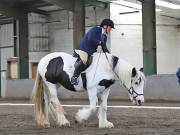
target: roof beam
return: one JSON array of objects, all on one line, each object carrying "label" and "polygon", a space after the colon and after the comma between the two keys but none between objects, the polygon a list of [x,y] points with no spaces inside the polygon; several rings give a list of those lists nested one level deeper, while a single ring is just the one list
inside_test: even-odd
[{"label": "roof beam", "polygon": [[74,11],[74,0],[44,0],[50,3],[58,6],[70,11]]},{"label": "roof beam", "polygon": [[28,12],[32,12],[43,15],[48,16],[50,14],[46,11],[34,8],[30,8],[25,10]]},{"label": "roof beam", "polygon": [[0,20],[0,25],[6,24],[13,23],[13,19],[11,18],[4,20]]},{"label": "roof beam", "polygon": [[27,11],[21,10],[17,9],[19,8],[14,7],[10,7],[10,6],[5,4],[2,2],[0,2],[0,13],[6,16],[11,17],[18,19],[21,18],[22,15],[27,13],[25,12]]},{"label": "roof beam", "polygon": [[35,1],[31,2],[24,3],[26,4],[22,6],[25,8],[37,8],[49,6],[52,6],[53,4],[45,2],[46,1]]},{"label": "roof beam", "polygon": [[4,19],[8,19],[9,17],[2,15],[0,15],[0,20]]},{"label": "roof beam", "polygon": [[107,3],[95,0],[86,0],[86,4],[89,5],[103,8],[107,8]]},{"label": "roof beam", "polygon": [[[47,15],[45,16],[49,15],[48,12],[38,9],[34,8],[36,7],[29,8],[31,7],[12,7],[6,4],[0,2],[0,13],[1,13],[6,16],[8,17],[12,17],[16,19],[22,18],[20,17],[22,16],[28,12],[32,12],[44,15]],[[22,10],[19,10],[20,9]]]}]

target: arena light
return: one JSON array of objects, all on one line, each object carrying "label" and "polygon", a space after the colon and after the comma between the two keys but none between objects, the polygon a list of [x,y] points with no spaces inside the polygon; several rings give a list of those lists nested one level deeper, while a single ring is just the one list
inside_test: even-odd
[{"label": "arena light", "polygon": [[174,9],[180,9],[180,5],[174,4],[172,3],[159,0],[156,0],[156,5],[169,8]]},{"label": "arena light", "polygon": [[[120,6],[124,6],[136,9],[141,10],[142,10],[142,5],[140,4],[130,2],[123,0],[116,0],[118,1],[114,1],[111,3],[122,5]],[[156,13],[157,12],[163,11],[160,9],[156,9]]]}]

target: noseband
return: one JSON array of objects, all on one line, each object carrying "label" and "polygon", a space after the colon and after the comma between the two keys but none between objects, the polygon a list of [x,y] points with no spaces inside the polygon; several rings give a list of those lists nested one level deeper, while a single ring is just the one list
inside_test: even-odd
[{"label": "noseband", "polygon": [[[130,89],[128,89],[129,94],[135,99],[135,98],[139,96],[143,96],[145,94],[140,94],[136,92],[132,86],[131,85]],[[134,95],[135,93],[135,97]]]}]

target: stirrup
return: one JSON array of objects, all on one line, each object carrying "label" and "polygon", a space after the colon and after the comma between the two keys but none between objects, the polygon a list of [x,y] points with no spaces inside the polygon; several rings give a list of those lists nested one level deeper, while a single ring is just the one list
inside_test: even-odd
[{"label": "stirrup", "polygon": [[79,82],[78,77],[74,76],[71,78],[71,84],[74,85],[78,85]]}]

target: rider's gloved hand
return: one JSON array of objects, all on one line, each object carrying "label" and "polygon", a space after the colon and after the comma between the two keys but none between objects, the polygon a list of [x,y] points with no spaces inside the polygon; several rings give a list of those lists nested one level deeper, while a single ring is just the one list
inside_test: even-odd
[{"label": "rider's gloved hand", "polygon": [[102,41],[101,44],[101,46],[104,53],[107,53],[105,52],[109,53],[109,50],[107,48],[106,43],[105,45]]}]

